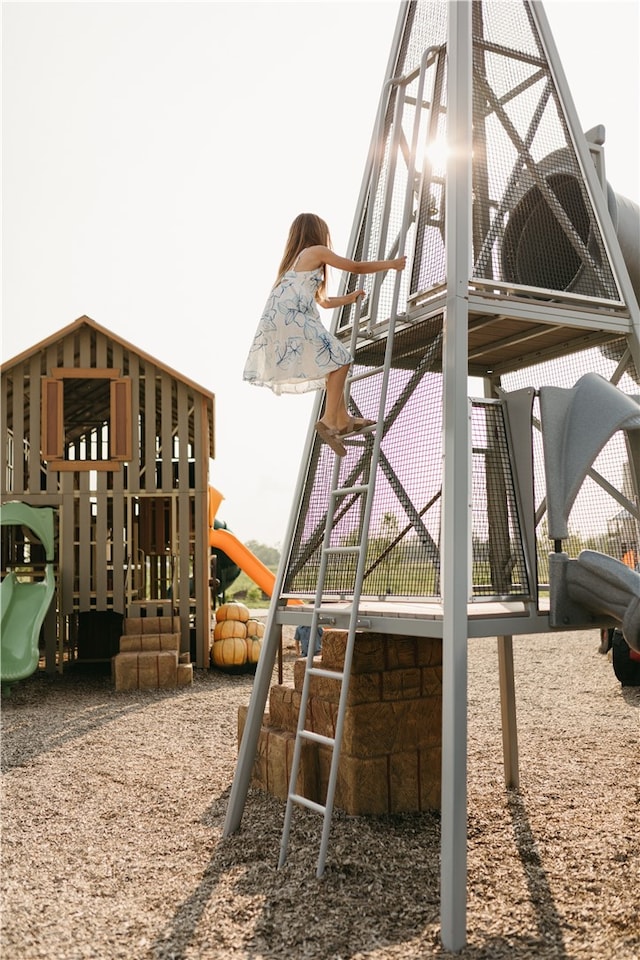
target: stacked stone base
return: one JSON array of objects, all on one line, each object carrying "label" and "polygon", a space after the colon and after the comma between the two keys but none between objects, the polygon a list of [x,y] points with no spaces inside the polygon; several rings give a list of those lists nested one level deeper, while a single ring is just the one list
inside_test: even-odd
[{"label": "stacked stone base", "polygon": [[[441,776],[442,645],[440,639],[399,637],[380,634],[362,633],[356,635],[334,805],[352,815],[378,815],[439,809]],[[270,689],[269,713],[264,716],[251,783],[286,801],[306,662],[303,658],[294,663],[294,688],[277,685]],[[330,738],[335,735],[341,682],[323,677],[312,677],[305,727]],[[323,745],[303,741],[297,792],[324,805],[333,751]],[[324,630],[322,653],[314,662],[328,669],[342,670],[347,631]],[[239,740],[246,721],[247,707],[239,708]]]},{"label": "stacked stone base", "polygon": [[125,634],[120,638],[120,651],[112,660],[112,677],[117,691],[170,688],[192,684],[193,679],[193,666],[190,662],[189,653],[180,654],[181,638],[179,617],[125,618],[124,625]]}]

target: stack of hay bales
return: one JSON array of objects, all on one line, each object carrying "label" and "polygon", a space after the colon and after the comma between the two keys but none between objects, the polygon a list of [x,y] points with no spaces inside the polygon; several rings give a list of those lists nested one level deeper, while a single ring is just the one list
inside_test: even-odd
[{"label": "stack of hay bales", "polygon": [[[335,798],[335,806],[353,815],[375,815],[440,809],[442,721],[442,644],[439,638],[403,637],[362,632],[356,635]],[[306,659],[298,659],[294,666],[294,688],[279,684],[270,689],[269,712],[264,718],[251,784],[286,801],[291,768]],[[341,683],[333,678],[312,677],[305,729],[330,737],[334,737]],[[302,746],[297,792],[324,805],[333,751],[326,746],[306,740]],[[343,670],[347,631],[324,630],[321,655],[314,662],[330,670]],[[239,741],[246,721],[247,707],[239,707]]]},{"label": "stack of hay bales", "polygon": [[193,669],[189,653],[180,653],[181,642],[180,617],[156,617],[126,618],[124,622],[124,634],[120,639],[119,653],[112,659],[112,676],[117,691],[168,688],[192,684],[193,679]]}]

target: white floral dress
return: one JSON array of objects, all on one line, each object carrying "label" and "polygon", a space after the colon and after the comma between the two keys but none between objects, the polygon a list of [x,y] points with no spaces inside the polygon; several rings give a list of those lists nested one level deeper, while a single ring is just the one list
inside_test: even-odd
[{"label": "white floral dress", "polygon": [[345,346],[323,326],[315,301],[315,294],[323,278],[323,269],[319,268],[312,271],[288,270],[271,292],[266,304],[245,365],[243,379],[255,385],[269,387],[275,394],[304,392],[325,388],[327,374],[351,362],[352,358]]}]

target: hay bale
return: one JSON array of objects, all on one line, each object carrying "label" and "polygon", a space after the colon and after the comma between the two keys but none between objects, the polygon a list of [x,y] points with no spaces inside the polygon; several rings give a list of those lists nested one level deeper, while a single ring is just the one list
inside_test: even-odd
[{"label": "hay bale", "polygon": [[273,727],[295,733],[297,727],[301,695],[296,689],[282,685],[276,685],[270,688],[269,701],[269,711],[270,723]]},{"label": "hay bale", "polygon": [[162,616],[160,617],[140,617],[126,618],[124,622],[124,633],[130,635],[173,633],[181,634],[180,618],[176,616]]},{"label": "hay bale", "polygon": [[[287,800],[295,743],[295,734],[269,727],[261,730],[258,748],[258,758],[264,753],[264,766],[258,762],[256,766],[266,770],[265,784],[259,783],[266,791],[283,800]],[[318,749],[316,743],[303,742],[296,786],[297,793],[319,803]]]},{"label": "hay bale", "polygon": [[[442,665],[442,643],[440,638],[419,637],[410,637],[373,633],[357,633],[355,638],[351,672],[352,677],[360,674],[428,666]],[[323,635],[322,646],[322,664],[329,669],[341,670],[343,666],[348,632],[344,630],[326,629]]]},{"label": "hay bale", "polygon": [[178,662],[177,667],[177,686],[186,686],[193,683],[193,663]]},{"label": "hay bale", "polygon": [[[355,674],[350,677],[347,704],[353,704],[377,701],[381,699],[381,685],[382,671],[376,672]],[[310,697],[322,699],[335,703],[339,702],[341,691],[341,681],[337,678],[333,678],[313,676],[310,680]],[[305,659],[296,662],[294,666],[294,682],[296,689],[301,692],[306,665]],[[314,664],[318,666],[327,667],[326,663],[315,657]],[[338,669],[332,666],[327,669]]]},{"label": "hay bale", "polygon": [[343,733],[343,751],[349,756],[369,757],[438,745],[441,743],[441,701],[437,698],[394,701],[357,705],[346,712]]},{"label": "hay bale", "polygon": [[[295,733],[288,730],[280,730],[271,725],[271,716],[265,713],[259,736],[255,761],[252,770],[251,785],[286,801],[288,793],[295,743]],[[303,742],[297,784],[298,793],[319,802],[319,774],[317,745]],[[242,739],[248,711],[248,707],[240,706],[238,710],[238,743]]]},{"label": "hay bale", "polygon": [[[393,754],[365,758],[348,756],[341,752],[336,783],[335,806],[354,816],[373,816],[434,810],[440,809],[441,777],[441,755],[439,747],[422,750],[411,750]],[[318,753],[320,798],[325,798],[329,779],[332,751],[325,747],[320,747]]]},{"label": "hay bale", "polygon": [[[116,690],[151,689],[162,689],[175,687],[178,683],[178,659],[176,651],[154,651],[122,652],[113,657],[112,670]],[[184,682],[188,682],[186,673],[183,673]]]},{"label": "hay bale", "polygon": [[138,654],[135,652],[121,652],[112,659],[112,668],[116,691],[126,691],[138,689]]}]

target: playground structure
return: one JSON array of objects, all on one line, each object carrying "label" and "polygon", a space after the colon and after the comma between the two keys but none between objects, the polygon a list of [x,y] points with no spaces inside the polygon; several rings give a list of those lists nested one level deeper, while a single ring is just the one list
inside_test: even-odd
[{"label": "playground structure", "polygon": [[[353,650],[358,636],[441,639],[443,656],[441,917],[443,946],[459,950],[466,937],[466,658],[469,638],[498,637],[505,780],[511,788],[519,783],[513,654],[513,636],[621,624],[630,647],[640,645],[640,575],[624,565],[607,521],[624,510],[627,540],[639,543],[640,349],[638,207],[615,194],[605,180],[602,127],[582,133],[542,6],[526,0],[518,3],[402,3],[350,240],[349,255],[361,260],[409,256],[405,273],[367,277],[364,300],[335,312],[332,329],[350,343],[355,360],[348,386],[351,413],[376,417],[376,427],[349,441],[346,456],[338,461],[313,433],[322,397],[313,412],[228,806],[224,834],[235,832],[241,822],[282,625],[302,622],[345,630],[347,638],[343,669],[331,674],[341,690],[334,737],[304,728],[310,683],[330,676],[307,661],[279,862],[285,862],[294,806],[306,806],[324,817],[317,876],[324,870]],[[315,744],[333,754],[324,802],[310,801],[296,791],[302,745]],[[482,380],[482,396],[469,399],[469,376]],[[363,278],[346,276],[342,292],[351,292]],[[285,605],[293,598],[306,601],[294,614]]]},{"label": "playground structure", "polygon": [[[199,668],[209,667],[212,598],[211,548],[224,552],[268,593],[273,589],[274,575],[235,537],[215,518],[222,496],[209,485],[209,464],[214,455],[214,395],[84,316],[2,366],[1,426],[4,439],[0,457],[3,529],[2,556],[3,612],[17,571],[24,567],[24,541],[15,518],[24,510],[31,518],[54,517],[45,573],[47,596],[56,581],[55,602],[50,602],[43,622],[45,670],[62,672],[69,658],[87,661],[108,661],[118,653],[122,619],[179,617],[181,657],[189,653]],[[29,665],[27,676],[36,669],[39,626],[29,638],[22,628],[13,637],[17,596],[27,596],[20,582],[13,591],[10,620],[3,619],[3,645],[16,642]]]},{"label": "playground structure", "polygon": [[[8,688],[10,684],[30,676],[38,666],[40,654],[39,646],[40,630],[55,592],[54,553],[54,514],[51,508],[37,509],[18,502],[10,502],[0,506],[0,527],[12,525],[21,528],[21,562],[18,570],[7,573],[0,584],[1,613],[0,620],[0,677],[3,687]],[[44,559],[37,557],[39,545],[44,552]],[[43,578],[38,578],[38,568],[44,566]]]},{"label": "playground structure", "polygon": [[[0,458],[3,529],[2,555],[3,601],[23,564],[23,538],[12,518],[16,510],[33,511],[32,516],[55,515],[52,564],[45,573],[49,590],[55,577],[57,590],[43,623],[45,670],[62,672],[68,660],[108,661],[117,654],[123,618],[178,616],[180,624],[180,655],[190,654],[199,668],[209,666],[211,604],[209,462],[214,456],[214,396],[85,316],[2,366],[1,424],[3,440]],[[22,629],[16,639],[29,663],[29,674],[37,668],[38,629],[29,641]],[[3,644],[13,632],[3,616]]]}]

